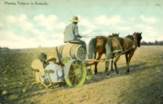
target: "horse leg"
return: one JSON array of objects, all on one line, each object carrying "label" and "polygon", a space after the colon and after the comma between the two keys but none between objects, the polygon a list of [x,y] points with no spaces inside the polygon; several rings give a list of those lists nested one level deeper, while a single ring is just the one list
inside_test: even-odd
[{"label": "horse leg", "polygon": [[105,72],[108,72],[110,64],[110,60],[108,58],[105,62]]},{"label": "horse leg", "polygon": [[95,62],[95,66],[94,73],[97,74],[97,62]]},{"label": "horse leg", "polygon": [[127,69],[126,73],[129,73],[130,69],[129,71],[129,58],[127,52],[125,55],[126,61]]},{"label": "horse leg", "polygon": [[[91,70],[94,70],[94,73],[96,69],[97,71],[97,66],[95,60],[94,62],[90,62],[86,63],[87,69],[88,74],[91,73]],[[96,59],[96,52],[92,53],[94,54],[89,54],[88,57],[88,59]],[[95,66],[94,68],[92,67]],[[89,49],[89,51],[90,51],[90,50]]]},{"label": "horse leg", "polygon": [[107,59],[105,62],[105,72],[108,72],[109,66],[109,61]]},{"label": "horse leg", "polygon": [[107,62],[108,65],[106,66],[109,66],[110,71],[106,73],[108,74],[106,75],[110,75],[114,70],[113,69],[113,59],[109,59]]},{"label": "horse leg", "polygon": [[117,67],[117,63],[120,57],[120,55],[116,56],[114,63],[116,73],[119,74],[119,71]]},{"label": "horse leg", "polygon": [[[98,70],[97,72],[97,68],[98,62],[95,62],[95,68],[94,73],[97,74]],[[102,54],[103,53],[99,53],[97,59],[98,60],[101,58]]]},{"label": "horse leg", "polygon": [[113,59],[110,59],[110,70],[113,71],[114,71],[113,68]]},{"label": "horse leg", "polygon": [[134,55],[134,51],[132,51],[129,55],[129,60],[128,61],[130,62],[133,55]]},{"label": "horse leg", "polygon": [[112,72],[113,70],[114,72],[113,67],[113,59],[109,59],[105,61],[105,72],[107,72],[110,68]]},{"label": "horse leg", "polygon": [[132,52],[128,54],[128,68],[127,73],[129,73],[130,72],[129,67],[130,62],[132,57],[134,53],[134,51],[132,51]]}]

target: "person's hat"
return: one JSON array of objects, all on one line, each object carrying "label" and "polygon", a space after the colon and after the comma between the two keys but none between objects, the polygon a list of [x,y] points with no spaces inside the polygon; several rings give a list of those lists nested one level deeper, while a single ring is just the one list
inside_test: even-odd
[{"label": "person's hat", "polygon": [[72,18],[72,22],[79,22],[79,20],[77,16],[75,16]]},{"label": "person's hat", "polygon": [[56,58],[53,56],[48,56],[47,61],[50,62],[48,61],[52,61],[56,62]]}]

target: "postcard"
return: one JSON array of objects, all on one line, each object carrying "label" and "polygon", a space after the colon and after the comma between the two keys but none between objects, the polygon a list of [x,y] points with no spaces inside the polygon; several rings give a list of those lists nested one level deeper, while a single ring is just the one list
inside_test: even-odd
[{"label": "postcard", "polygon": [[163,20],[163,1],[159,0],[75,0],[1,0],[0,3],[0,104],[163,104],[163,31]]}]

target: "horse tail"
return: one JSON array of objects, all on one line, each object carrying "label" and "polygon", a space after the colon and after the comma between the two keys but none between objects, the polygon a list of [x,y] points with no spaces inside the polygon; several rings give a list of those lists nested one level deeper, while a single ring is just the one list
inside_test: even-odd
[{"label": "horse tail", "polygon": [[89,43],[88,48],[88,58],[91,59],[95,59],[96,57],[96,38],[92,38]]}]

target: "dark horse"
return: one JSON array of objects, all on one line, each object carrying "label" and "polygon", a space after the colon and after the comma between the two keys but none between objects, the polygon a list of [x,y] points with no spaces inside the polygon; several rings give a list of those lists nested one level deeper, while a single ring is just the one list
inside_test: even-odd
[{"label": "dark horse", "polygon": [[[139,32],[134,32],[133,35],[129,35],[123,38],[119,37],[119,34],[112,34],[112,35],[107,37],[103,36],[97,36],[97,37],[92,39],[89,44],[89,54],[88,58],[92,58],[99,60],[101,58],[102,54],[106,54],[104,55],[107,56],[107,50],[108,46],[111,46],[112,57],[110,58],[113,59],[114,57],[114,62],[112,59],[110,62],[111,71],[113,71],[113,65],[114,63],[116,73],[120,73],[119,72],[117,68],[117,61],[118,61],[120,56],[124,54],[126,59],[127,68],[127,72],[129,72],[129,64],[132,57],[137,47],[140,47],[140,42],[142,38],[141,34],[143,33]],[[106,57],[105,66],[105,70],[107,73],[109,65],[108,57]],[[99,61],[94,61],[96,62],[91,63],[95,65],[95,69],[94,72],[96,75],[97,71],[97,65]],[[96,54],[98,54],[98,57],[96,58]]]}]

